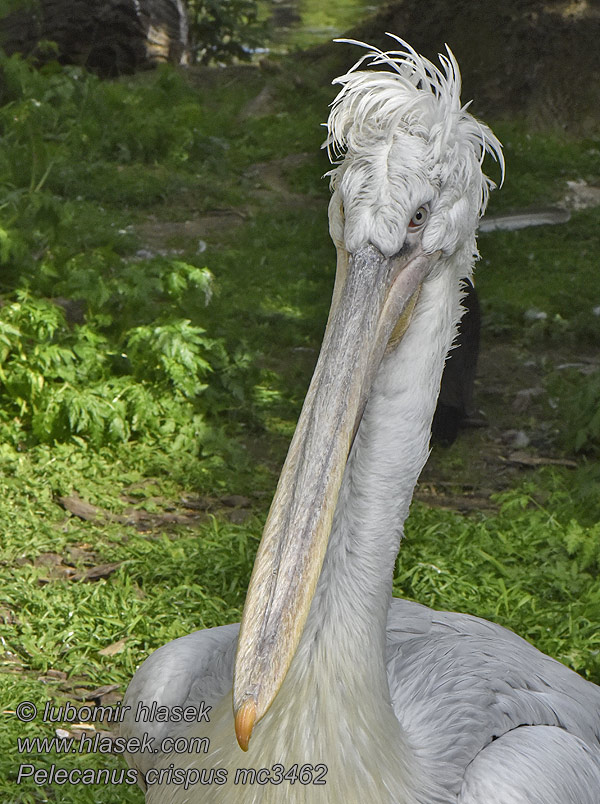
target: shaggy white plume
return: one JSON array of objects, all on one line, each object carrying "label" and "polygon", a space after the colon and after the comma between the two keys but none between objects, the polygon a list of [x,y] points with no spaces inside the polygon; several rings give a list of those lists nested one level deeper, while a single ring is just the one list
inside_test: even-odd
[{"label": "shaggy white plume", "polygon": [[[420,204],[429,203],[439,219],[428,226],[431,246],[450,253],[462,238],[462,232],[454,231],[453,220],[465,222],[468,228],[484,213],[490,188],[496,185],[482,172],[482,162],[487,151],[499,162],[504,178],[504,163],[501,144],[488,127],[474,118],[460,102],[461,79],[458,65],[449,47],[447,56],[440,54],[441,69],[419,54],[400,38],[390,34],[403,49],[385,52],[360,42],[340,40],[370,49],[349,71],[332,83],[343,85],[330,111],[326,144],[332,162],[339,161],[332,173],[332,188],[340,197],[346,221],[345,241],[347,247],[369,239],[387,252],[401,246],[401,231]],[[348,198],[362,211],[360,221],[346,205]],[[468,200],[469,212],[452,209],[457,202]],[[360,70],[364,65],[388,67],[386,71]],[[374,219],[368,223],[364,212],[370,208]]]}]

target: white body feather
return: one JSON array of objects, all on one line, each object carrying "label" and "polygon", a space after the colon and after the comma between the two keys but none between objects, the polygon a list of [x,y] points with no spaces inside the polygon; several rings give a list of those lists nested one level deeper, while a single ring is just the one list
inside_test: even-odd
[{"label": "white body feather", "polygon": [[[427,203],[432,210],[423,241],[428,250],[442,255],[421,290],[409,328],[381,364],[346,467],[325,560],[300,644],[277,698],[254,731],[248,754],[241,753],[234,736],[230,694],[237,629],[233,626],[195,634],[161,648],[138,670],[124,701],[134,712],[138,703],[213,705],[209,724],[153,725],[158,738],[168,733],[210,738],[210,753],[133,755],[130,762],[141,770],[223,768],[229,773],[224,785],[153,784],[148,786],[147,804],[174,804],[214,802],[336,804],[596,804],[600,799],[600,691],[503,628],[467,616],[438,613],[412,603],[391,600],[392,572],[414,486],[427,456],[430,428],[443,366],[460,314],[459,280],[471,273],[475,252],[475,229],[490,187],[480,168],[486,148],[501,160],[501,148],[489,130],[459,106],[460,79],[453,57],[443,60],[444,73],[408,49],[392,55],[375,54],[375,62],[391,64],[395,73],[349,72],[331,113],[329,147],[347,153],[332,177],[331,230],[342,268],[348,254],[368,241],[389,257],[401,249],[414,208]],[[327,765],[326,784],[234,785],[236,768],[271,768],[275,765]],[[128,720],[123,730],[130,735],[149,731],[149,725]]]}]

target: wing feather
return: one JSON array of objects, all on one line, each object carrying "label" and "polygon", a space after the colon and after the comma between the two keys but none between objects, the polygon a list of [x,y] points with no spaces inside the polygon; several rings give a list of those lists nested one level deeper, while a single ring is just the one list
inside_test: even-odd
[{"label": "wing feather", "polygon": [[527,726],[514,729],[485,748],[466,769],[463,785],[457,804],[574,804],[598,804],[600,793],[600,755],[582,740],[560,728],[544,726]]},{"label": "wing feather", "polygon": [[[204,702],[213,707],[231,688],[239,624],[234,624],[198,631],[172,641],[158,649],[148,657],[137,671],[128,688],[123,703],[125,707],[129,707],[120,729],[122,736],[142,738],[146,734],[154,740],[157,747],[165,737],[175,735],[181,730],[181,724],[173,721],[135,719],[139,704],[149,707],[154,703],[171,709],[176,706],[193,706],[197,708]],[[128,756],[129,764],[144,773],[156,763],[159,754],[138,753]]]},{"label": "wing feather", "polygon": [[[600,761],[600,688],[586,681],[560,663],[546,656],[512,632],[497,625],[468,615],[434,611],[418,604],[394,599],[388,618],[388,647],[387,666],[392,704],[396,714],[439,789],[459,796],[467,768],[496,741],[524,726],[553,727],[573,736]],[[600,801],[600,787],[595,787],[597,801]],[[495,804],[496,799],[480,799]],[[465,803],[480,800],[466,798]],[[529,804],[537,800],[523,799]]]}]

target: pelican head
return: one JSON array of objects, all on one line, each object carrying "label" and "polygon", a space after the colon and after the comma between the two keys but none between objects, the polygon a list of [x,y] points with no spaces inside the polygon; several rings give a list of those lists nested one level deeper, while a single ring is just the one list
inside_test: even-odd
[{"label": "pelican head", "polygon": [[[460,102],[460,73],[452,52],[440,56],[441,70],[395,36],[399,50],[384,52],[371,48],[347,74],[334,81],[342,87],[330,110],[326,146],[335,165],[331,173],[330,232],[337,251],[337,271],[332,303],[320,356],[278,484],[254,566],[242,620],[237,652],[233,702],[238,743],[246,751],[253,727],[265,714],[278,692],[298,646],[323,563],[343,473],[372,385],[385,355],[396,349],[409,325],[423,285],[442,271],[455,271],[457,281],[470,273],[476,253],[475,230],[493,184],[482,172],[483,156],[490,151],[504,168],[500,143],[486,126],[477,121]],[[381,70],[359,69],[366,66],[385,68]]]}]

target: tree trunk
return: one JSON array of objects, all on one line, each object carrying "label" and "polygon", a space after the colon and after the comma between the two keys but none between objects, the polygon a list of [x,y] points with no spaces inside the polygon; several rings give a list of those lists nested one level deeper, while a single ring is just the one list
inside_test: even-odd
[{"label": "tree trunk", "polygon": [[0,42],[9,55],[16,52],[33,56],[41,62],[56,57],[56,53],[40,47],[40,42],[45,40],[57,43],[59,62],[83,65],[103,76],[108,76],[132,72],[166,62],[181,63],[185,61],[187,52],[187,18],[183,0],[38,0],[33,7],[30,3],[24,10],[15,11],[0,21]]}]

